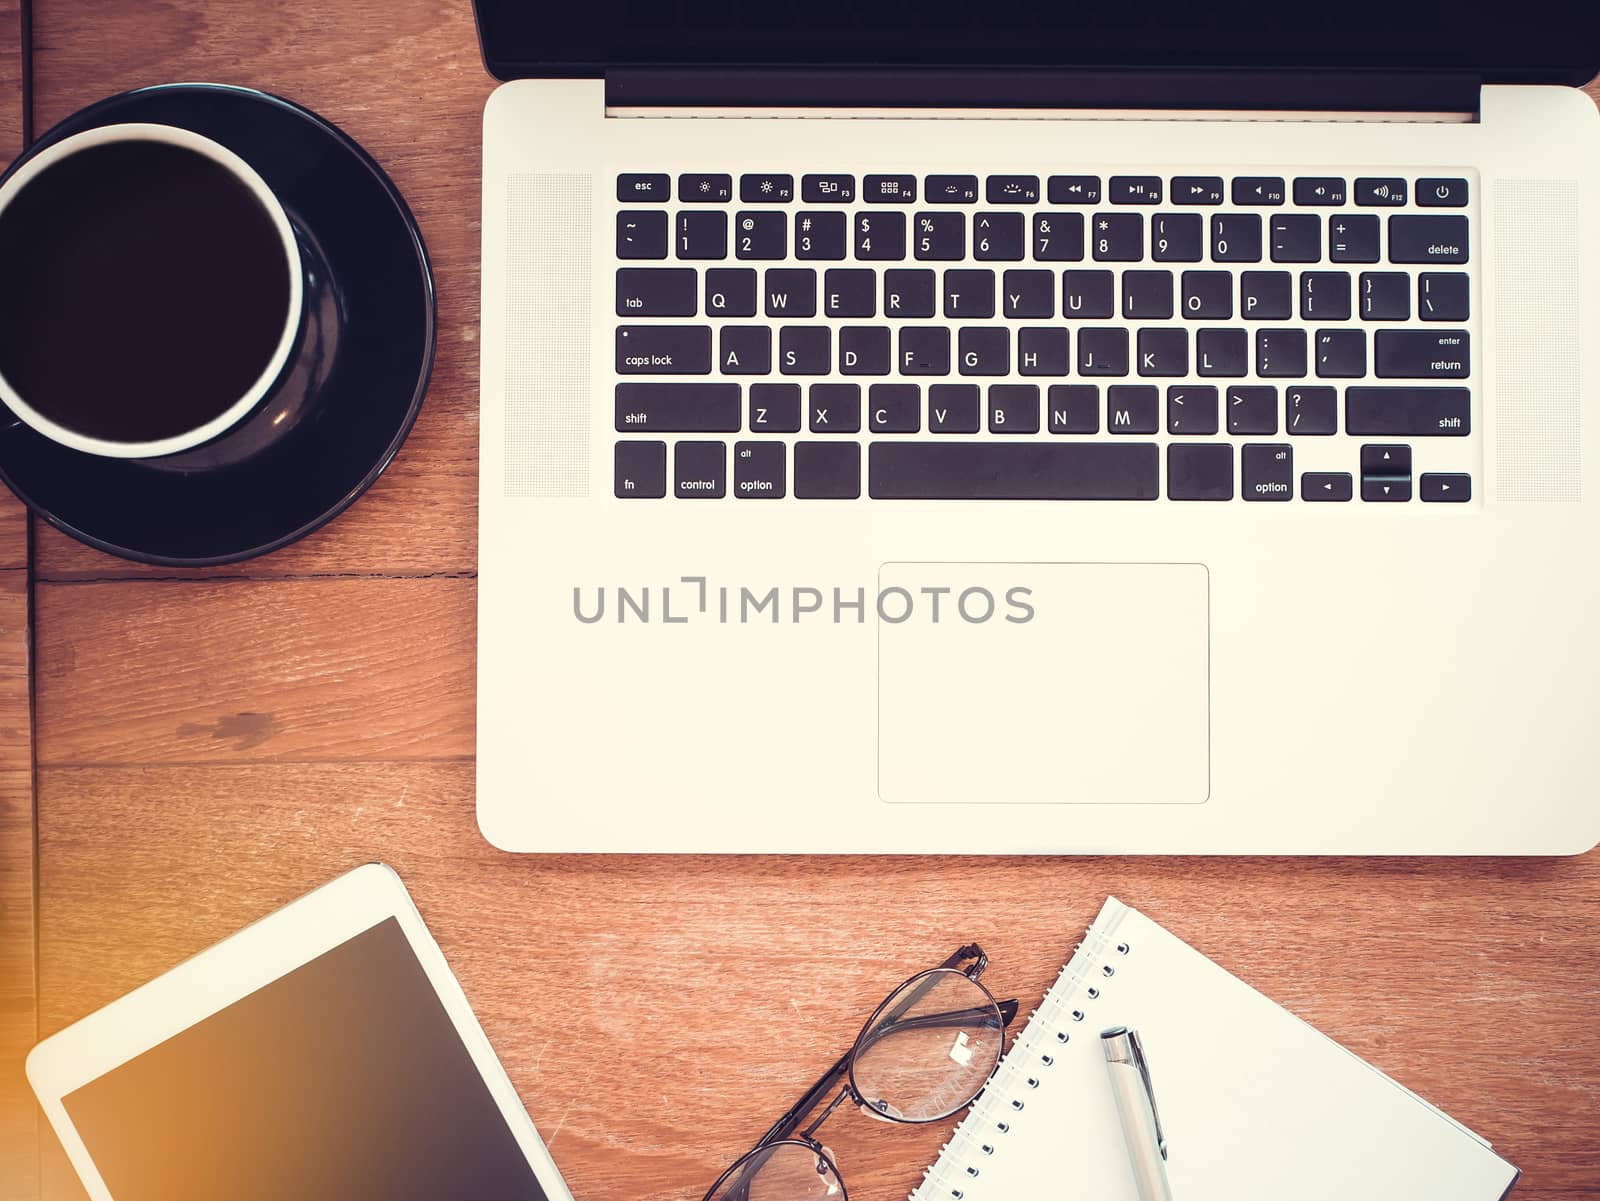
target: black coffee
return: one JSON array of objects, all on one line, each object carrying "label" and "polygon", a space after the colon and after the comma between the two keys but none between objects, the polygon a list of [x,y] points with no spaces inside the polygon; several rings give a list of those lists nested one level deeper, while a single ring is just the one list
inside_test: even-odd
[{"label": "black coffee", "polygon": [[0,212],[0,374],[30,407],[71,431],[108,440],[141,442],[174,436],[202,425],[237,404],[267,366],[283,334],[290,298],[289,266],[273,220],[251,191],[224,167],[191,150],[155,141],[131,141],[84,149],[44,170]]}]

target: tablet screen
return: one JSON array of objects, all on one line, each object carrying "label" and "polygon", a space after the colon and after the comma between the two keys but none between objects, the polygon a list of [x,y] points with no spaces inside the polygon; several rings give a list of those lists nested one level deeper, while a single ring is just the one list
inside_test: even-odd
[{"label": "tablet screen", "polygon": [[404,1201],[546,1201],[532,1170],[397,921],[390,918],[69,1094],[63,1103],[115,1201],[351,1201],[352,1197]]}]

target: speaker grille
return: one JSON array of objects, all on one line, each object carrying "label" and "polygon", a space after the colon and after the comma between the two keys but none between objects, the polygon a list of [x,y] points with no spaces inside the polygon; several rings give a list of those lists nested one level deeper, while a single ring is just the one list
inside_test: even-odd
[{"label": "speaker grille", "polygon": [[589,364],[592,329],[590,294],[592,198],[590,176],[572,174],[522,174],[508,179],[505,418],[505,493],[512,497],[580,497],[588,495],[590,468],[589,432],[592,419]]},{"label": "speaker grille", "polygon": [[1582,487],[1582,416],[1579,361],[1579,196],[1575,180],[1514,180],[1496,182],[1494,193],[1495,383],[1496,499],[1507,501],[1579,501]]}]

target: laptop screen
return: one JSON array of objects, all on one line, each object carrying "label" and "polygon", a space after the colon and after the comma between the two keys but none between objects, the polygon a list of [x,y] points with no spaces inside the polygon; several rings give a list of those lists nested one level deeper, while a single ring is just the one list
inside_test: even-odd
[{"label": "laptop screen", "polygon": [[495,75],[592,75],[623,66],[952,66],[983,67],[1360,69],[1467,70],[1491,79],[1584,82],[1600,67],[1600,3],[1524,0],[1504,16],[1473,15],[1473,5],[1455,2],[1244,0],[875,0],[587,0],[580,4],[550,4],[540,0],[475,0],[486,59]]}]

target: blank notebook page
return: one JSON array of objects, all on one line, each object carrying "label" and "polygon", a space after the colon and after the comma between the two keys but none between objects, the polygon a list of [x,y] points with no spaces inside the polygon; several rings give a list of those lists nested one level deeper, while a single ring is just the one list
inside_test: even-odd
[{"label": "blank notebook page", "polygon": [[1099,1033],[1104,1028],[1125,1024],[1141,1034],[1169,1153],[1168,1174],[1174,1201],[1499,1201],[1519,1174],[1477,1136],[1243,983],[1143,915],[1112,898],[912,1198],[919,1201],[1137,1201],[1121,1127],[1114,1108]]}]

